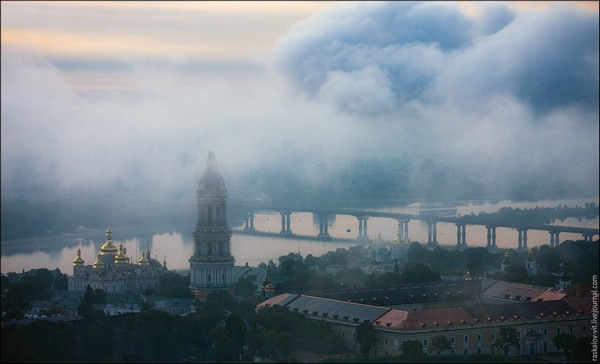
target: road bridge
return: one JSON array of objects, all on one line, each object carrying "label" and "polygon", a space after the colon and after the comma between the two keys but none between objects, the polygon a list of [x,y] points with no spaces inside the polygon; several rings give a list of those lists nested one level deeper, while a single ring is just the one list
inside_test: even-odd
[{"label": "road bridge", "polygon": [[263,206],[252,209],[247,215],[243,230],[248,233],[255,232],[254,219],[256,213],[279,211],[281,218],[281,230],[280,235],[293,236],[290,217],[292,212],[305,212],[312,213],[318,216],[319,226],[319,233],[316,238],[322,240],[331,239],[328,230],[327,216],[332,215],[346,215],[356,217],[358,222],[358,241],[369,241],[368,234],[368,218],[375,217],[397,220],[399,227],[398,231],[405,235],[401,237],[408,239],[408,221],[413,220],[420,220],[427,223],[428,231],[428,237],[427,246],[434,247],[438,245],[437,238],[437,223],[448,223],[456,225],[457,229],[456,247],[460,249],[467,248],[466,239],[466,226],[472,225],[483,226],[487,229],[487,249],[497,249],[496,240],[496,228],[503,228],[516,229],[518,233],[518,249],[527,250],[527,230],[534,230],[548,231],[550,237],[550,247],[559,246],[561,233],[572,233],[581,234],[584,241],[593,241],[594,236],[600,235],[600,229],[542,224],[521,223],[511,221],[487,220],[472,216],[457,217],[425,214],[412,214],[339,208],[331,209],[289,208],[268,208]]}]

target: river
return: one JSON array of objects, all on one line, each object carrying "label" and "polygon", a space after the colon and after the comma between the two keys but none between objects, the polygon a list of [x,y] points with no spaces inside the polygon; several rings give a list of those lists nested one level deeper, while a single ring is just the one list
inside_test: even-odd
[{"label": "river", "polygon": [[[53,237],[2,242],[1,273],[27,271],[36,268],[60,269],[62,273],[72,274],[72,262],[80,248],[82,257],[89,264],[95,261],[100,245],[105,242],[104,231],[87,231]],[[339,215],[330,217],[328,231],[337,240],[325,241],[278,236],[274,237],[252,236],[237,233],[243,226],[232,226],[231,251],[236,260],[236,265],[241,266],[248,263],[251,267],[270,260],[277,262],[278,258],[291,252],[320,256],[328,251],[358,245],[358,221],[354,216]],[[127,255],[136,261],[143,249],[150,248],[152,256],[162,262],[165,258],[169,269],[184,270],[189,268],[188,260],[192,252],[192,226],[188,232],[174,231],[155,232],[150,227],[111,227],[113,231],[113,241],[116,245],[123,244],[127,249]],[[457,216],[497,211],[503,207],[524,208],[566,206],[582,206],[589,201],[598,204],[598,198],[591,199],[524,202],[505,201],[478,203],[468,203],[451,206]],[[397,224],[396,220],[371,217],[368,221],[368,236],[372,239],[392,240],[396,236]],[[291,229],[294,234],[317,237],[319,231],[318,221],[309,213],[292,213],[290,220]],[[277,233],[281,230],[281,215],[277,212],[256,214],[254,225],[257,231]],[[456,228],[455,224],[437,223],[437,240],[442,245],[456,245]],[[515,229],[497,228],[497,244],[499,248],[517,248],[518,233]],[[485,246],[487,230],[482,226],[466,226],[466,242],[468,246]],[[427,225],[423,221],[411,220],[408,230],[410,241],[427,242]],[[594,219],[570,218],[563,221],[553,221],[553,225],[599,228],[599,219],[597,215]],[[528,246],[533,247],[549,243],[550,235],[546,231],[528,230]],[[405,207],[377,209],[381,211],[413,213],[424,212],[422,205],[415,204]],[[581,234],[561,233],[560,240],[581,240]]]}]

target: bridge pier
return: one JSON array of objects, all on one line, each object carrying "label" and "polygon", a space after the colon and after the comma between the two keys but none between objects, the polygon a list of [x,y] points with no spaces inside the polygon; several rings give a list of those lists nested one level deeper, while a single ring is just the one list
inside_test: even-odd
[{"label": "bridge pier", "polygon": [[486,227],[487,231],[487,243],[486,248],[489,250],[493,250],[497,249],[496,240],[496,226],[487,225]]},{"label": "bridge pier", "polygon": [[427,222],[428,226],[428,239],[427,246],[432,247],[434,247],[438,245],[437,240],[437,228],[436,226],[437,222],[433,221],[429,221]]},{"label": "bridge pier", "polygon": [[358,240],[361,241],[367,241],[369,240],[368,236],[367,227],[367,221],[369,217],[367,216],[357,216],[357,218],[359,222],[359,233]]},{"label": "bridge pier", "polygon": [[328,232],[328,214],[322,213],[321,213],[317,216],[319,216],[319,233],[318,238],[326,240],[330,238],[330,236]]},{"label": "bridge pier", "polygon": [[243,227],[243,231],[254,232],[255,232],[254,222],[254,218],[255,216],[253,212],[249,212],[247,215],[244,228]]},{"label": "bridge pier", "polygon": [[464,224],[460,224],[456,223],[457,229],[457,243],[456,247],[459,249],[463,249],[467,248],[466,241],[466,225]]},{"label": "bridge pier", "polygon": [[397,220],[398,224],[397,233],[397,238],[401,241],[408,241],[408,224],[409,220],[405,220],[399,219],[401,220]]},{"label": "bridge pier", "polygon": [[590,233],[582,233],[583,239],[584,241],[589,242],[593,242],[593,238],[594,234]]},{"label": "bridge pier", "polygon": [[549,231],[551,239],[550,240],[550,246],[553,247],[558,247],[558,246],[560,243],[559,236],[559,232],[557,231]]},{"label": "bridge pier", "polygon": [[283,212],[280,212],[282,220],[281,221],[282,225],[282,229],[281,230],[280,235],[292,235],[291,228],[291,224],[290,220],[291,212],[287,211]]},{"label": "bridge pier", "polygon": [[527,250],[527,229],[519,228],[517,229],[518,233],[518,250]]}]

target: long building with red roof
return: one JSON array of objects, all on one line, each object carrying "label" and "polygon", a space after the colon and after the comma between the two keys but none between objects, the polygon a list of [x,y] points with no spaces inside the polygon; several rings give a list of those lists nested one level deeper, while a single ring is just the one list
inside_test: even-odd
[{"label": "long building with red roof", "polygon": [[[312,319],[326,320],[331,323],[333,328],[343,339],[348,347],[358,352],[358,344],[356,340],[356,327],[364,322],[372,324],[376,329],[377,339],[371,353],[376,356],[399,355],[402,342],[406,340],[417,340],[422,343],[425,352],[432,354],[431,342],[435,336],[445,336],[451,344],[450,354],[499,354],[498,349],[493,345],[502,327],[512,327],[516,329],[519,344],[508,349],[507,355],[540,355],[559,351],[552,342],[553,337],[561,333],[568,333],[577,336],[591,335],[592,301],[591,297],[579,298],[565,298],[559,295],[549,294],[546,300],[539,295],[535,300],[508,299],[503,303],[494,302],[484,303],[480,300],[462,307],[438,308],[414,311],[298,294],[284,293],[266,300],[257,306],[261,308],[277,305],[302,314]],[[528,287],[524,287],[524,291],[533,291]]]}]

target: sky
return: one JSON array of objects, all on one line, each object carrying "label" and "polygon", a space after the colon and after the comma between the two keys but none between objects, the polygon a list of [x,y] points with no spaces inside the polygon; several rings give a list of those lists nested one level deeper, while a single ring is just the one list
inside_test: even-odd
[{"label": "sky", "polygon": [[31,190],[63,195],[75,190],[142,191],[150,196],[170,196],[182,190],[194,191],[210,150],[215,152],[220,169],[229,185],[266,165],[284,169],[300,168],[306,183],[319,183],[320,166],[344,165],[357,158],[427,158],[486,180],[494,177],[560,179],[592,196],[598,196],[599,154],[599,17],[598,2],[144,2],[10,2],[1,2],[1,185],[3,198]]}]

